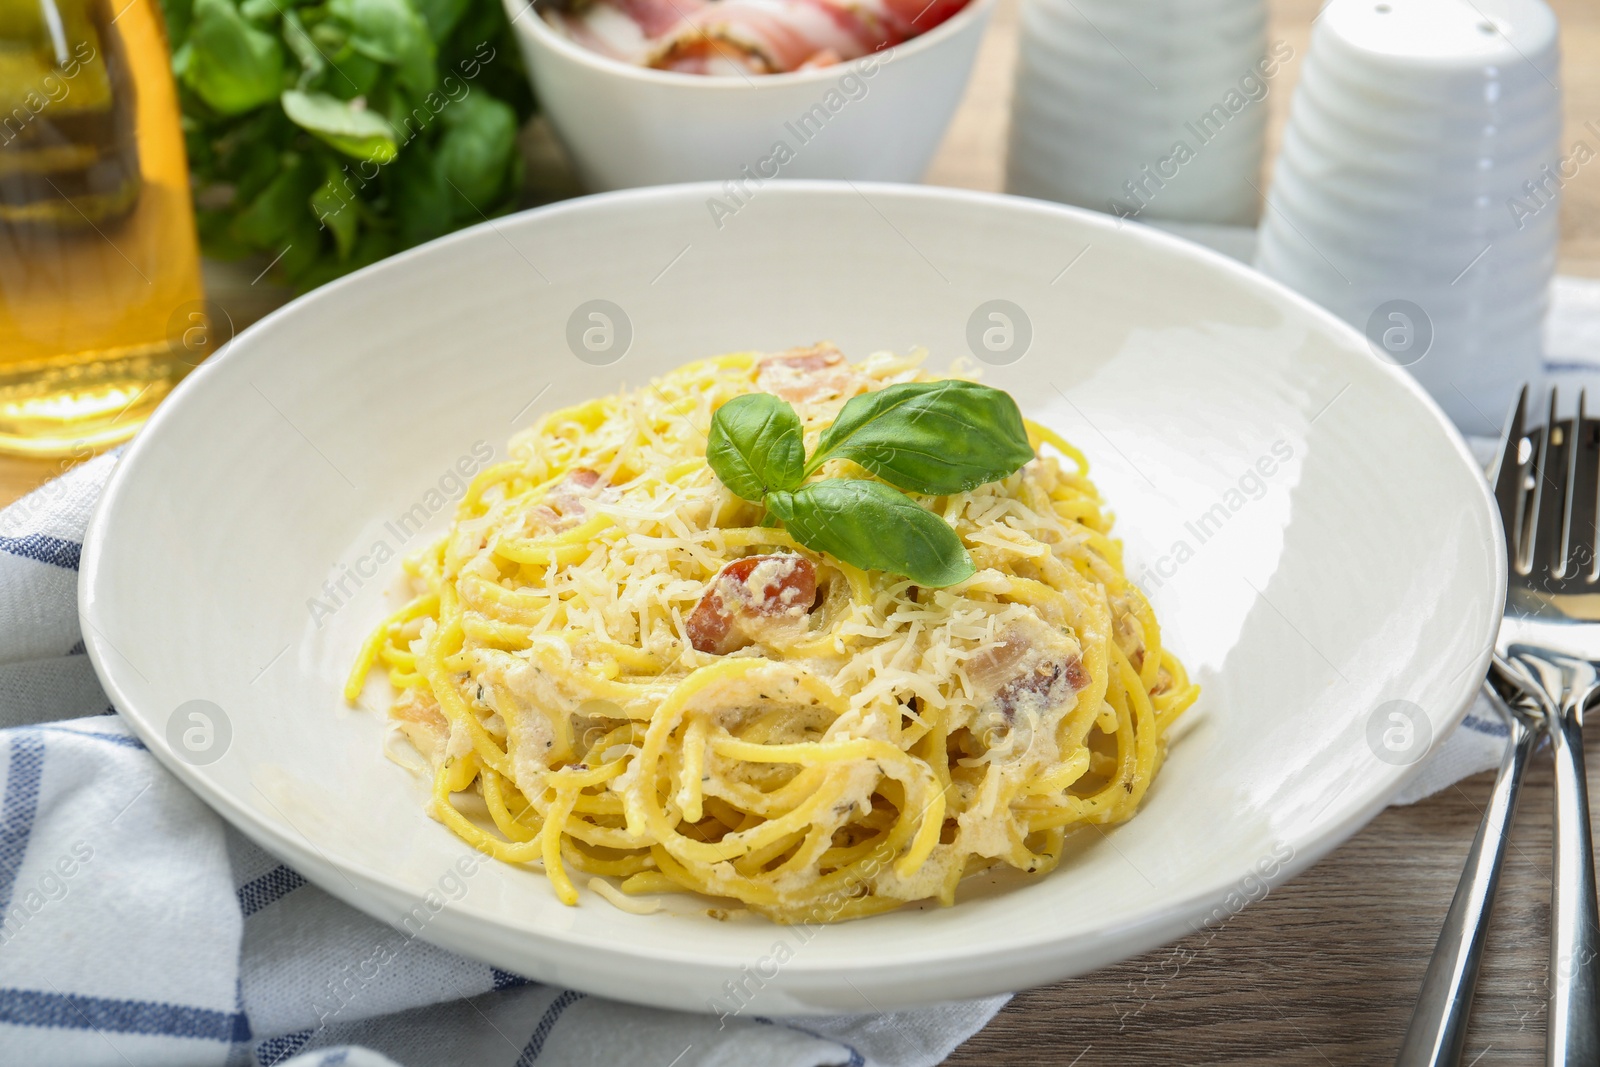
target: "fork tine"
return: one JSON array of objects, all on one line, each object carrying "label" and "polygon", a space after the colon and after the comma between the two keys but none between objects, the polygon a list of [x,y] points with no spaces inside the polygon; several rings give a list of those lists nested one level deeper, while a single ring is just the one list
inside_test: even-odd
[{"label": "fork tine", "polygon": [[[1578,466],[1580,461],[1583,406],[1583,394],[1581,390],[1578,407],[1569,429],[1563,422],[1559,440],[1562,451],[1560,472],[1561,480],[1560,534],[1552,561],[1552,574],[1560,578],[1570,577],[1573,545],[1574,498],[1577,487]],[[1552,426],[1556,425],[1552,417]]]},{"label": "fork tine", "polygon": [[1567,592],[1572,592],[1592,581],[1595,563],[1597,490],[1600,482],[1600,449],[1597,445],[1597,435],[1600,425],[1586,416],[1586,391],[1581,391],[1569,448],[1571,479],[1567,519],[1565,565],[1562,575]]},{"label": "fork tine", "polygon": [[1514,561],[1519,558],[1519,506],[1525,482],[1523,447],[1529,386],[1524,384],[1509,415],[1491,478],[1507,544],[1509,557]]},{"label": "fork tine", "polygon": [[1558,418],[1558,391],[1553,386],[1550,391],[1548,413],[1534,456],[1533,483],[1533,498],[1522,562],[1523,572],[1542,584],[1551,580],[1559,566],[1564,539],[1569,473],[1566,461],[1568,435]]},{"label": "fork tine", "polygon": [[1557,391],[1553,385],[1550,389],[1550,412],[1546,419],[1538,453],[1539,509],[1534,516],[1533,552],[1530,558],[1532,575],[1547,585],[1557,575],[1565,558],[1562,554],[1566,544],[1566,510],[1571,489],[1571,470],[1566,461],[1570,455],[1573,436],[1558,412]]}]

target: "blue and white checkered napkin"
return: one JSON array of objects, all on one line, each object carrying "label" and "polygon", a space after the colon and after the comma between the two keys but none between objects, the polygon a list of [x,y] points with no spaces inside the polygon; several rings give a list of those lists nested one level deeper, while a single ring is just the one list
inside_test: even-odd
[{"label": "blue and white checkered napkin", "polygon": [[[544,986],[450,954],[367,917],[325,894],[239,836],[159,766],[108,705],[85,654],[74,600],[81,534],[116,457],[107,455],[75,469],[0,512],[0,1057],[0,1064],[37,1067],[319,1064],[505,1067],[539,1064],[674,1067],[710,1065],[926,1067],[985,1025],[1007,998],[999,997],[916,1012],[796,1021],[698,1016],[635,1007]],[[1551,332],[1552,373],[1600,373],[1600,284],[1558,280]],[[1407,801],[1498,763],[1505,730],[1480,707],[1426,764]]]},{"label": "blue and white checkered napkin", "polygon": [[107,455],[75,469],[0,512],[0,1037],[0,1063],[7,1067],[329,1065],[630,1067],[717,1065],[930,1067],[989,1021],[1006,997],[882,1015],[792,1020],[694,1015],[632,1006],[538,984],[441,950],[341,904],[241,837],[162,768],[109,706],[84,652],[75,602],[82,532],[116,457]]}]

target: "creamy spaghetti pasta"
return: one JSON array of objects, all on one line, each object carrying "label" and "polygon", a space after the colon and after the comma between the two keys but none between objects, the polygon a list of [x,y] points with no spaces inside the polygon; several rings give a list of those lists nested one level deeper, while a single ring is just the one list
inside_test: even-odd
[{"label": "creamy spaghetti pasta", "polygon": [[[740,353],[688,365],[642,387],[548,414],[511,441],[510,460],[480,472],[460,502],[447,535],[406,563],[415,596],[375,630],[361,651],[345,695],[354,702],[376,663],[398,691],[390,716],[432,767],[432,814],[480,850],[511,863],[539,863],[562,901],[577,903],[576,871],[606,887],[608,900],[682,890],[733,901],[782,923],[855,918],[926,898],[952,904],[963,876],[998,864],[1041,873],[1057,865],[1070,830],[1119,823],[1135,814],[1163,759],[1165,732],[1197,695],[1140,592],[1124,575],[1121,551],[1081,453],[1045,427],[1027,424],[1036,458],[1010,477],[953,496],[915,498],[955,529],[977,572],[950,588],[926,589],[892,573],[868,572],[804,547],[721,484],[705,461],[708,426],[718,405],[752,390],[777,394],[799,412],[810,445],[851,397],[898,382],[935,380],[914,357],[880,354],[851,365],[827,344],[774,356]],[[844,460],[832,460],[823,472],[867,476]]]}]

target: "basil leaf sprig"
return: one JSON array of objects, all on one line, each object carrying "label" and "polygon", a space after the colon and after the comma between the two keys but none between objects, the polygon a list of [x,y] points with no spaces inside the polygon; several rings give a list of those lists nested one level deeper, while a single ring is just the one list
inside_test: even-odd
[{"label": "basil leaf sprig", "polygon": [[[788,403],[769,393],[745,394],[725,403],[713,416],[706,453],[708,464],[725,485],[741,498],[764,505],[800,544],[864,569],[901,574],[922,585],[942,588],[968,579],[976,569],[953,528],[905,494],[945,495],[964,492],[1012,474],[1034,457],[1018,407],[1008,393],[971,382],[949,380],[898,384],[849,400],[806,460],[801,419]],[[807,482],[827,461],[846,459],[884,480],[829,478]]]},{"label": "basil leaf sprig", "polygon": [[809,476],[831,459],[848,459],[903,490],[932,495],[961,493],[1008,476],[1035,457],[1017,405],[1008,393],[969,381],[951,380],[897,384],[851,399],[823,435],[804,472]]}]

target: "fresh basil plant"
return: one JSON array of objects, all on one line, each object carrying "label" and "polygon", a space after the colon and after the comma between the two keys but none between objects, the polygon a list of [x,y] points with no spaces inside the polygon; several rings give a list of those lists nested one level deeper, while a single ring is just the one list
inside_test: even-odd
[{"label": "fresh basil plant", "polygon": [[206,253],[223,259],[255,254],[271,261],[275,275],[303,290],[407,247],[516,207],[522,185],[522,164],[516,141],[521,122],[533,111],[533,101],[499,0],[163,0],[178,87],[201,240]]}]

